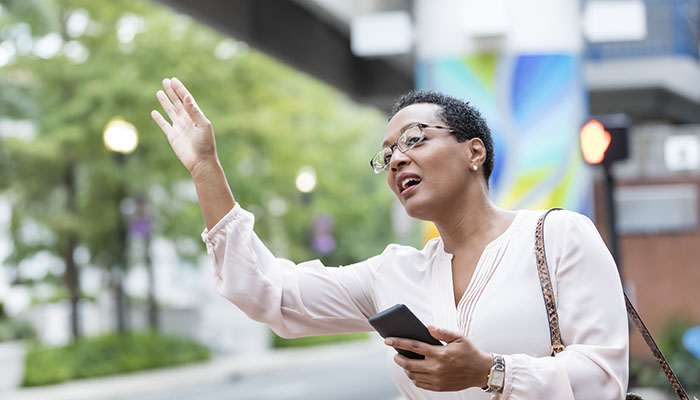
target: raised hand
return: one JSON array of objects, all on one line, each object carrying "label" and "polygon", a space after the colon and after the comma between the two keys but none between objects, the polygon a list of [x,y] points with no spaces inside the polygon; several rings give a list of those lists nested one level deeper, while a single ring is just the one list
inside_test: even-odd
[{"label": "raised hand", "polygon": [[186,168],[192,173],[202,164],[216,160],[217,156],[213,129],[211,123],[204,115],[192,96],[182,83],[176,78],[162,80],[165,91],[159,90],[156,95],[163,109],[172,122],[172,126],[156,109],[151,112],[151,116],[165,134],[174,152]]},{"label": "raised hand", "polygon": [[164,91],[157,91],[157,97],[164,110],[172,122],[168,123],[158,111],[153,110],[150,115],[166,135],[171,146],[177,156],[192,175],[205,224],[209,230],[234,207],[235,201],[217,156],[215,141],[212,126],[197,105],[192,96],[177,78],[163,80]]}]

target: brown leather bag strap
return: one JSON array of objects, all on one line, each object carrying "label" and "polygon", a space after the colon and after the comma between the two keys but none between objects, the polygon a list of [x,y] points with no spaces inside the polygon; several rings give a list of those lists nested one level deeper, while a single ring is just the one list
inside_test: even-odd
[{"label": "brown leather bag strap", "polygon": [[[547,311],[550,330],[550,334],[552,346],[550,352],[550,356],[554,356],[565,349],[565,346],[562,344],[556,307],[546,256],[544,244],[544,222],[547,215],[551,212],[557,210],[561,210],[561,208],[552,208],[545,212],[538,220],[535,235],[535,251],[539,278]],[[624,294],[628,314],[643,337],[679,398],[683,400],[688,400],[689,396],[671,369],[668,363],[663,355],[626,294]]]},{"label": "brown leather bag strap", "polygon": [[540,283],[548,317],[551,341],[550,356],[554,356],[565,349],[561,339],[558,317],[551,280],[547,263],[544,242],[544,222],[547,215],[551,212],[557,210],[561,210],[561,208],[552,208],[545,212],[539,219],[537,223],[535,241],[535,252]]},{"label": "brown leather bag strap", "polygon": [[672,370],[644,323],[626,294],[624,296],[629,317],[630,317],[641,334],[656,360],[666,376],[669,382],[681,400],[688,400],[689,396]]}]

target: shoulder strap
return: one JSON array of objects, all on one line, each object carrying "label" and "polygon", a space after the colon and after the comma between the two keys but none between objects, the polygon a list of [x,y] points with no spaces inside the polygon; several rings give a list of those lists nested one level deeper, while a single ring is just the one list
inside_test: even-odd
[{"label": "shoulder strap", "polygon": [[540,217],[537,223],[535,241],[535,252],[540,283],[548,316],[548,321],[550,329],[551,346],[550,351],[550,356],[554,356],[565,349],[564,345],[562,344],[559,326],[558,317],[551,280],[548,268],[546,257],[544,241],[544,222],[547,215],[551,212],[557,210],[561,210],[561,208],[551,208]]},{"label": "shoulder strap", "polygon": [[653,355],[666,376],[669,382],[680,399],[686,400],[690,398],[688,395],[655,342],[655,341],[631,302],[626,294],[624,294],[628,314],[630,318],[634,323],[638,330],[641,334]]},{"label": "shoulder strap", "polygon": [[[535,235],[535,251],[539,278],[547,311],[550,330],[551,344],[550,356],[554,356],[565,349],[565,346],[562,344],[557,313],[546,256],[544,245],[544,222],[547,215],[551,212],[557,210],[561,210],[561,208],[552,208],[545,212],[538,220]],[[688,395],[671,369],[667,361],[656,344],[653,338],[626,294],[624,294],[628,314],[643,337],[674,390],[681,400],[689,400]]]}]

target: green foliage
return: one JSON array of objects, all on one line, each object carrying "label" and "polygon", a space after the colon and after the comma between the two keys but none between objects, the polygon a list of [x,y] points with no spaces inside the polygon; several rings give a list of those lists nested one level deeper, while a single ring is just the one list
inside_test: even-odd
[{"label": "green foliage", "polygon": [[370,338],[370,334],[366,332],[363,332],[347,334],[329,335],[305,337],[290,339],[283,338],[272,332],[271,332],[273,339],[273,348],[305,347],[351,341],[366,340]]},{"label": "green foliage", "polygon": [[[88,56],[84,61],[70,57],[63,51],[47,59],[19,50],[14,61],[0,68],[0,79],[13,83],[0,96],[0,115],[33,121],[37,128],[36,138],[0,137],[0,176],[11,195],[13,252],[5,263],[12,266],[43,250],[64,257],[67,238],[74,234],[89,251],[92,264],[126,267],[123,217],[118,209],[121,199],[130,193],[145,196],[153,210],[154,234],[174,240],[197,243],[203,226],[198,206],[187,190],[191,179],[169,148],[167,141],[150,117],[150,110],[160,108],[154,95],[163,77],[178,76],[190,89],[215,127],[220,158],[238,201],[257,215],[256,231],[278,255],[300,261],[321,256],[309,248],[312,222],[317,214],[329,214],[335,222],[336,251],[321,258],[330,265],[348,264],[378,253],[391,238],[390,219],[391,195],[381,177],[374,176],[366,162],[381,141],[385,117],[375,110],[352,103],[343,94],[261,54],[150,1],[130,0],[99,2],[84,0],[2,0],[0,40],[12,40],[13,29],[26,23],[35,37],[56,31],[65,42],[82,46]],[[102,144],[102,132],[108,121],[117,115],[137,126],[140,144],[122,166]],[[298,169],[306,164],[315,167],[319,181],[310,205],[303,204],[293,182]],[[78,9],[86,12],[90,20],[86,32],[70,37],[67,22]],[[136,18],[138,30],[132,41],[119,42],[118,27],[126,18]],[[193,262],[204,251],[204,246],[176,246],[181,257]],[[216,58],[216,47],[233,43],[240,50],[231,57]],[[70,190],[66,182],[71,175],[75,179],[77,207],[69,207]],[[280,215],[270,211],[273,198],[287,203],[287,212]],[[38,227],[42,235],[22,234],[28,224]]]},{"label": "green foliage", "polygon": [[30,339],[36,336],[32,325],[26,321],[19,319],[14,319],[7,316],[4,307],[4,303],[0,300],[0,342],[5,341],[24,339]]},{"label": "green foliage", "polygon": [[35,332],[31,324],[26,321],[19,319],[13,319],[8,318],[4,319],[0,319],[0,342],[5,341],[16,340],[31,339],[35,337]]},{"label": "green foliage", "polygon": [[[667,325],[656,339],[657,344],[669,363],[671,367],[685,389],[690,392],[700,391],[700,361],[684,347],[682,338],[685,331],[690,328],[697,325],[682,317],[675,317],[670,319]],[[671,393],[673,390],[661,369],[655,361],[650,360],[646,361],[632,360],[630,364],[630,371],[631,379],[634,385],[654,387],[665,390]]]},{"label": "green foliage", "polygon": [[74,379],[95,377],[177,365],[210,359],[210,350],[206,347],[190,340],[150,333],[136,333],[128,335],[111,334],[85,339],[73,344],[57,347],[42,347],[34,344],[25,355],[25,373],[23,386],[33,386],[46,385]]}]

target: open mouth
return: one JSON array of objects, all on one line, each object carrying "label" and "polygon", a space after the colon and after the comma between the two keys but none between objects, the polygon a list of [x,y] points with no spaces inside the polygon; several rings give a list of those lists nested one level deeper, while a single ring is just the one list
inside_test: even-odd
[{"label": "open mouth", "polygon": [[420,184],[421,178],[415,175],[410,175],[401,178],[398,183],[399,190],[402,195],[414,189]]}]

